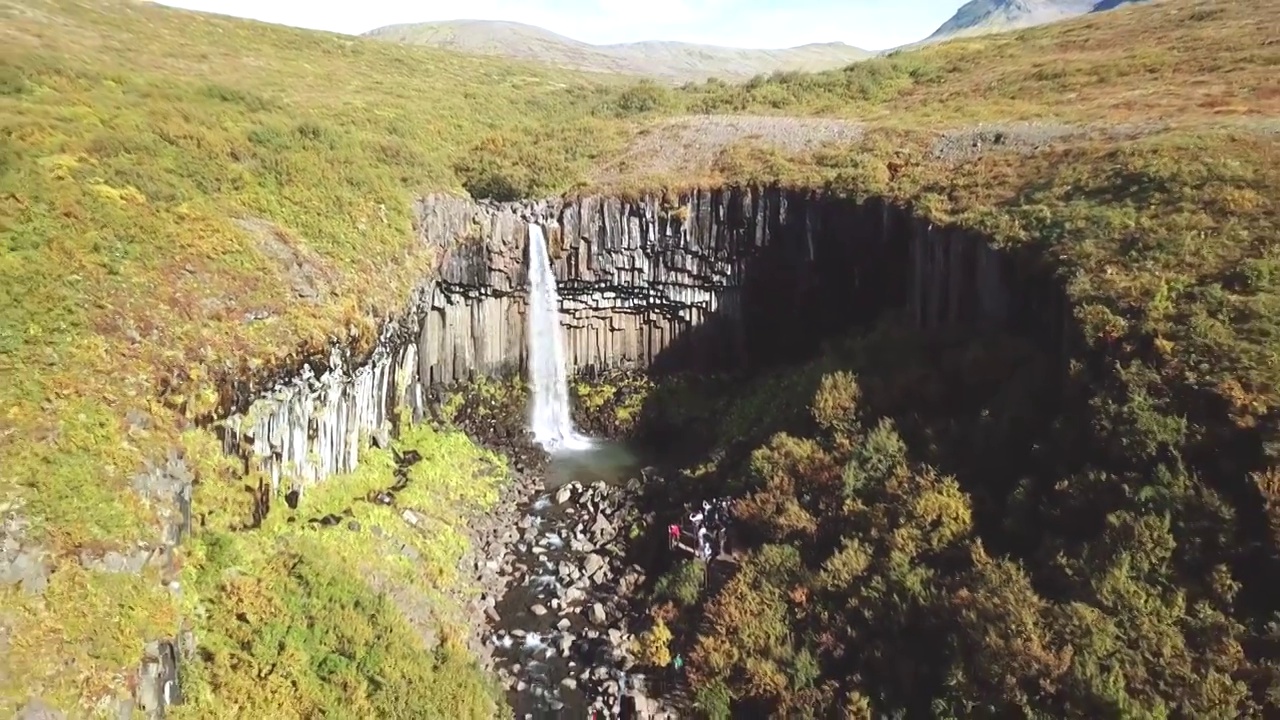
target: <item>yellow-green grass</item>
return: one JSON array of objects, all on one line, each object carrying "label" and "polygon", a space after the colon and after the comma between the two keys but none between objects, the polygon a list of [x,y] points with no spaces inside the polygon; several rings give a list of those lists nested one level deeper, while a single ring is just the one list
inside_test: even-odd
[{"label": "yellow-green grass", "polygon": [[782,115],[822,115],[912,127],[935,123],[1003,122],[1051,118],[1076,123],[1160,122],[1178,126],[1238,118],[1275,118],[1280,106],[1275,45],[1280,25],[1280,4],[1273,0],[1175,0],[1113,11],[1020,31],[940,43],[816,74],[784,73],[738,85],[714,82],[687,86],[675,94],[677,105],[698,112],[752,112]]},{"label": "yellow-green grass", "polygon": [[[474,171],[465,164],[478,143],[499,146],[522,190],[542,194],[568,188],[593,155],[617,142],[610,123],[577,111],[601,91],[566,75],[132,3],[25,2],[0,4],[0,389],[0,498],[32,523],[22,540],[48,548],[56,571],[44,599],[27,599],[15,589],[0,596],[0,617],[16,630],[0,676],[6,701],[20,702],[29,693],[89,703],[120,688],[120,674],[140,658],[142,640],[176,628],[176,610],[155,577],[114,578],[79,569],[77,555],[157,540],[151,513],[128,487],[145,460],[182,444],[198,473],[197,513],[242,508],[244,497],[208,433],[181,429],[216,406],[219,381],[295,362],[334,341],[367,347],[378,319],[395,311],[431,265],[410,228],[415,193],[460,189]],[[429,547],[456,551],[459,539],[442,528]],[[293,282],[300,271],[316,291],[313,298],[297,298]],[[151,415],[149,428],[125,425],[129,409]],[[252,311],[268,318],[249,324],[243,316]]]},{"label": "yellow-green grass", "polygon": [[[360,467],[350,474],[334,477],[307,494],[306,513],[292,513],[281,503],[256,532],[245,534],[215,528],[238,519],[232,516],[215,519],[197,543],[188,580],[201,596],[229,597],[212,605],[201,643],[212,655],[187,677],[193,703],[181,709],[176,717],[313,717],[318,713],[344,712],[348,717],[491,717],[495,711],[492,689],[467,653],[465,619],[450,596],[461,587],[456,573],[466,548],[466,525],[471,517],[492,507],[507,470],[503,459],[477,447],[463,433],[410,426],[395,443],[396,452],[418,451],[423,460],[411,466],[393,507],[364,499],[395,484],[393,453],[388,450],[368,450]],[[398,591],[427,602],[430,614],[410,623],[385,595]],[[331,513],[344,516],[342,522],[329,528],[301,521]],[[327,667],[351,661],[355,666],[330,677]],[[435,639],[441,649],[423,646],[419,633]],[[273,679],[265,688],[251,680],[262,673]],[[274,635],[278,647],[263,647],[262,635]],[[413,561],[403,554],[402,545],[415,550]],[[238,619],[238,613],[256,613],[251,620]]]},{"label": "yellow-green grass", "polygon": [[[352,473],[331,478],[308,493],[305,511],[293,512],[280,502],[255,531],[237,531],[247,512],[248,496],[223,483],[203,488],[202,528],[188,548],[176,600],[152,577],[92,573],[68,562],[58,571],[41,599],[10,594],[4,607],[11,618],[13,639],[2,692],[8,705],[33,692],[64,708],[125,694],[127,668],[138,661],[140,638],[173,634],[180,618],[200,618],[195,627],[205,659],[184,667],[184,687],[189,701],[176,717],[311,717],[343,706],[353,717],[386,716],[401,702],[420,702],[421,712],[434,717],[491,717],[495,707],[493,691],[465,647],[466,621],[453,597],[467,589],[456,573],[467,546],[466,528],[469,518],[490,508],[507,473],[503,459],[478,448],[462,432],[410,427],[395,443],[396,452],[418,451],[424,459],[407,470],[407,486],[397,494],[394,508],[365,499],[396,484],[392,450],[365,449],[363,464]],[[429,613],[410,622],[386,595],[397,592],[415,598]],[[342,515],[343,522],[331,528],[305,521],[332,513]],[[413,698],[392,698],[379,689],[379,682]],[[325,674],[332,663],[354,663],[337,675]],[[201,438],[187,438],[190,447],[202,447]],[[439,650],[420,639],[424,635],[439,643]],[[412,561],[401,551],[404,545],[415,551]]]},{"label": "yellow-green grass", "polygon": [[[6,495],[19,491],[40,532],[59,550],[147,536],[146,513],[121,490],[142,459],[173,440],[171,409],[195,417],[215,407],[219,380],[297,359],[331,342],[368,342],[375,318],[394,311],[431,262],[410,231],[412,193],[461,187],[454,164],[493,132],[514,139],[538,136],[546,193],[570,182],[588,147],[607,146],[612,137],[599,122],[576,113],[575,98],[555,76],[451,56],[141,5],[38,2],[0,5],[4,17],[0,117],[6,139],[0,147],[0,235],[4,241],[0,264],[0,456]],[[320,291],[315,301],[299,300],[290,284],[291,262],[272,259],[282,245],[292,248]],[[119,417],[131,407],[161,416],[154,432],[127,435]],[[264,219],[278,226],[277,237],[264,239],[235,225],[236,219]],[[248,311],[269,314],[262,322],[245,322]]]}]

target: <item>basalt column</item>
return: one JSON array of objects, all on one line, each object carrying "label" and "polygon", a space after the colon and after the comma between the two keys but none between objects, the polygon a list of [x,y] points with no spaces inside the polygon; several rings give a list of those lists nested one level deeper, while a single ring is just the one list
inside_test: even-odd
[{"label": "basalt column", "polygon": [[675,199],[590,197],[532,203],[482,204],[442,195],[423,199],[419,214],[424,239],[440,252],[440,275],[418,351],[427,384],[522,369],[524,365],[524,296],[528,221],[540,222],[546,232],[563,302],[568,361],[572,373],[623,367],[655,369],[723,369],[763,365],[808,355],[822,338],[850,325],[869,322],[888,308],[905,308],[922,327],[964,326],[980,329],[1042,323],[1044,310],[1033,297],[1016,297],[1011,287],[1042,284],[1021,276],[1009,255],[994,249],[978,234],[917,219],[908,209],[876,199],[858,201],[819,192],[762,188],[729,188],[694,192]]}]

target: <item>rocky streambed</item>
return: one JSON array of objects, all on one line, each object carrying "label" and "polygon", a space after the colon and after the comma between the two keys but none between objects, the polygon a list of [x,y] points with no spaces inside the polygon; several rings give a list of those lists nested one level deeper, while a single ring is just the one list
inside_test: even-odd
[{"label": "rocky streambed", "polygon": [[619,447],[603,443],[596,449],[553,457],[536,447],[527,433],[484,424],[482,429],[469,422],[471,435],[509,459],[513,476],[492,512],[472,522],[472,548],[463,565],[480,591],[470,602],[474,651],[503,684],[516,718],[595,717],[678,717],[661,699],[649,697],[655,684],[634,664],[632,628],[645,613],[630,600],[645,579],[645,570],[627,559],[629,541],[644,519],[636,504],[647,478],[636,462],[619,461]]}]

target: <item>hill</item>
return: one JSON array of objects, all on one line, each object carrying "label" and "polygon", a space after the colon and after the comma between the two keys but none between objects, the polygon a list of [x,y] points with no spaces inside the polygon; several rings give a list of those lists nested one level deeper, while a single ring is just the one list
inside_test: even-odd
[{"label": "hill", "polygon": [[729,80],[739,80],[780,71],[814,71],[835,68],[868,57],[871,53],[840,43],[812,44],[780,50],[741,49],[676,42],[651,41],[608,45],[594,45],[568,38],[538,27],[512,22],[462,20],[386,26],[364,33],[367,37],[394,42],[438,47],[481,55],[492,55],[539,62],[576,70],[651,77],[672,82],[701,81],[713,77]]},{"label": "hill", "polygon": [[[1239,491],[1264,525],[1266,467],[1275,465],[1280,369],[1275,365],[1280,279],[1273,247],[1279,192],[1272,33],[1280,13],[1278,0],[1176,0],[1005,34],[946,42],[826,72],[683,88],[595,81],[578,73],[123,2],[0,0],[0,550],[0,574],[30,572],[30,590],[0,587],[0,704],[12,711],[35,694],[79,717],[127,693],[126,669],[138,663],[143,642],[194,622],[203,653],[191,664],[185,717],[221,717],[232,699],[244,717],[316,717],[339,705],[360,716],[395,716],[394,697],[454,718],[442,699],[483,697],[484,683],[456,649],[427,654],[396,609],[379,600],[355,547],[287,528],[277,516],[253,528],[249,478],[222,457],[216,433],[197,423],[230,401],[219,393],[234,380],[269,378],[325,356],[332,342],[368,348],[379,325],[434,266],[413,233],[411,199],[428,189],[535,197],[581,188],[594,177],[623,193],[694,183],[776,181],[886,197],[940,223],[959,222],[1031,254],[1062,277],[1084,348],[1068,360],[1098,372],[1098,425],[1074,428],[1142,468],[1169,457]],[[132,488],[138,471],[179,451],[199,479],[194,504],[198,532],[184,544],[178,578],[105,571],[101,559],[111,553],[134,555],[155,539],[158,517]],[[298,294],[277,248],[243,228],[265,225],[318,272],[319,292]],[[408,436],[446,469],[473,465],[481,454],[462,437]],[[392,461],[384,452],[356,476],[332,484],[337,501],[368,489]],[[1077,502],[1127,495],[1130,484],[1086,477],[1056,479],[1082,489]],[[1165,574],[1160,612],[1184,623],[1182,579]],[[1275,598],[1261,593],[1229,621],[1260,628]],[[456,517],[483,504],[474,498],[439,498]],[[1214,508],[1200,504],[1153,512],[1206,518]],[[360,661],[318,651],[338,636]],[[1146,651],[1119,657],[1116,667],[1145,667]],[[833,122],[792,124],[787,116],[824,116]],[[1193,626],[1213,643],[1222,624]],[[440,549],[432,568],[448,566],[453,550]],[[1201,677],[1195,666],[1177,665],[1179,677]],[[772,116],[747,122],[717,115]],[[1205,593],[1199,574],[1186,592]]]},{"label": "hill", "polygon": [[932,41],[953,37],[1003,31],[1055,22],[1088,13],[1111,9],[1134,0],[970,0],[925,40]]}]

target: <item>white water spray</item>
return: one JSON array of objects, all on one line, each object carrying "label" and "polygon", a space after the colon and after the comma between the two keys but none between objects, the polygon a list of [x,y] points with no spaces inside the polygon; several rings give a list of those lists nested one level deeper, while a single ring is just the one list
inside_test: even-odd
[{"label": "white water spray", "polygon": [[529,246],[527,336],[529,356],[529,378],[532,394],[531,427],[536,441],[547,451],[584,449],[591,446],[590,439],[578,433],[574,428],[571,417],[563,332],[560,320],[559,299],[555,278],[542,228],[535,223],[529,223]]}]

